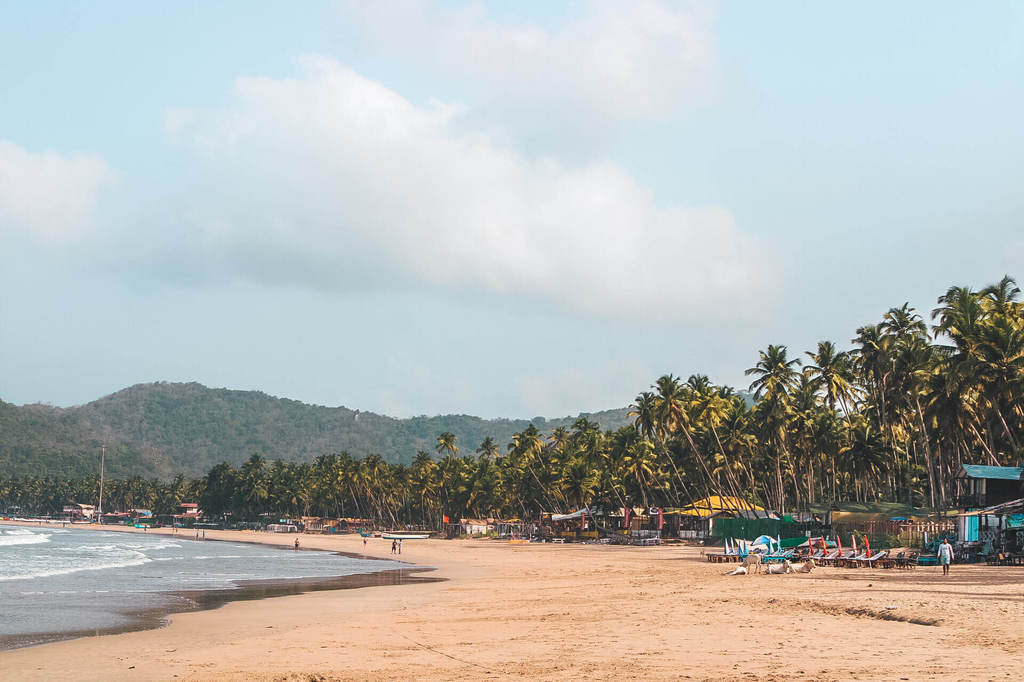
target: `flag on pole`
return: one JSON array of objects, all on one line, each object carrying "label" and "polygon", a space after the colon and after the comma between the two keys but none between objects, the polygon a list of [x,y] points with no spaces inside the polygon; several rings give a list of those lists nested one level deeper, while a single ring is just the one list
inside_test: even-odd
[{"label": "flag on pole", "polygon": [[851,534],[851,538],[852,548],[855,553],[857,552],[857,545],[855,536],[852,532]]},{"label": "flag on pole", "polygon": [[630,519],[632,511],[632,508],[626,507],[624,511],[623,528],[627,530],[630,526]]},{"label": "flag on pole", "polygon": [[586,511],[584,510],[581,516],[581,530],[586,530]]},{"label": "flag on pole", "polygon": [[450,523],[450,519],[448,515],[443,515],[443,523],[447,524]]},{"label": "flag on pole", "polygon": [[664,521],[664,515],[663,508],[659,507],[658,510],[658,529],[659,531],[663,529]]},{"label": "flag on pole", "polygon": [[864,537],[864,542],[866,546],[866,555],[869,559],[871,556],[871,550],[870,545],[869,538],[866,534]]}]

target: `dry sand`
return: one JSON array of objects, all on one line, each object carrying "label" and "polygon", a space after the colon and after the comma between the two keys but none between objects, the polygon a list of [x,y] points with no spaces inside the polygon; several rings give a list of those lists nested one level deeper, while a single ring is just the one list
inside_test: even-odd
[{"label": "dry sand", "polygon": [[[574,545],[512,545],[491,540],[405,541],[402,559],[435,568],[445,582],[332,591],[229,604],[217,610],[174,615],[163,629],[86,638],[0,653],[0,678],[7,680],[124,680],[545,679],[941,679],[948,680],[1020,679],[1024,673],[1024,567],[954,566],[948,579],[935,567],[910,571],[820,568],[808,575],[724,577],[725,565],[704,563],[698,549],[676,546],[645,548]],[[303,547],[363,552],[359,536],[302,536]],[[291,543],[294,537],[207,531],[208,538]],[[367,554],[390,557],[390,541],[370,539]]]}]

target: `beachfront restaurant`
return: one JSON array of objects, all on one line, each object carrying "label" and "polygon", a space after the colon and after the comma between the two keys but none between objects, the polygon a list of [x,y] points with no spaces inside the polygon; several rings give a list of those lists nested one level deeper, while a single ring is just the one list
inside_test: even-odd
[{"label": "beachfront restaurant", "polygon": [[1009,563],[1024,566],[1024,498],[1019,498],[985,508],[963,512],[957,518],[958,549],[965,554],[975,554],[988,559],[990,563]]}]

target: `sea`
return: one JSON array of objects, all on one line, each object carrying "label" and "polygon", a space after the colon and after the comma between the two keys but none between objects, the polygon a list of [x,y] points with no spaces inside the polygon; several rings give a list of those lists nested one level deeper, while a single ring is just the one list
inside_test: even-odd
[{"label": "sea", "polygon": [[236,542],[195,539],[194,531],[181,530],[177,535],[134,533],[54,527],[31,527],[0,525],[0,650],[40,644],[60,639],[153,627],[165,624],[168,613],[214,607],[229,601],[297,593],[310,590],[403,582],[394,576],[405,573],[409,564],[313,550],[299,550]]}]

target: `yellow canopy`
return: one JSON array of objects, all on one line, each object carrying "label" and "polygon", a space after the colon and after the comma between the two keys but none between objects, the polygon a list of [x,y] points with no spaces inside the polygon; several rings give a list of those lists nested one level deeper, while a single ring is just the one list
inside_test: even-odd
[{"label": "yellow canopy", "polygon": [[673,513],[690,516],[705,517],[721,512],[733,512],[741,510],[750,511],[763,511],[762,507],[750,503],[740,498],[729,496],[721,496],[713,495],[694,502],[692,506],[676,509],[666,510],[667,513]]}]

